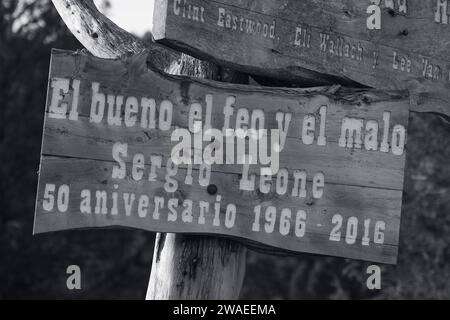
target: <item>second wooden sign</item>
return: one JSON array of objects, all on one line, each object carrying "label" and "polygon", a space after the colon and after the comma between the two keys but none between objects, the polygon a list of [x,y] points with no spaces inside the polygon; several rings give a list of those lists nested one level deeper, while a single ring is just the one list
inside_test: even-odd
[{"label": "second wooden sign", "polygon": [[450,7],[447,0],[426,1],[420,0],[289,0],[285,1],[267,0],[218,0],[214,1],[196,0],[156,0],[153,33],[156,40],[200,58],[207,59],[253,74],[304,84],[308,86],[327,83],[361,84],[379,89],[408,89],[413,95],[411,110],[419,112],[436,112],[450,116],[450,61],[447,56],[450,51],[449,13]]}]

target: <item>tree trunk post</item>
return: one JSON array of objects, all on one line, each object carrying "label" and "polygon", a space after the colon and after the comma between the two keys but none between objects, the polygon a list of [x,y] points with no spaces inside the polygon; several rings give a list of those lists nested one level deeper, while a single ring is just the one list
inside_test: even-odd
[{"label": "tree trunk post", "polygon": [[238,299],[245,272],[246,248],[235,241],[220,238],[204,236],[195,236],[179,234],[164,234],[158,233],[156,239],[151,274],[146,299],[187,299]]},{"label": "tree trunk post", "polygon": [[[238,299],[245,272],[246,248],[233,240],[207,236],[197,236],[178,234],[157,234],[154,250],[152,268],[146,298],[148,299]],[[242,83],[247,82],[247,77],[226,69],[221,69],[210,63],[204,62],[183,54],[179,62],[169,72],[173,74],[192,76],[216,80],[223,80],[227,82],[237,82]]]}]

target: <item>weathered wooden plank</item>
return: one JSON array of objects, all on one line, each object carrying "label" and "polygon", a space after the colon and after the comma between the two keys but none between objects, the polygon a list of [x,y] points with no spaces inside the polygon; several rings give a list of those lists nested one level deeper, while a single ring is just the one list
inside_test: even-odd
[{"label": "weathered wooden plank", "polygon": [[416,0],[380,0],[372,1],[350,0],[307,0],[303,1],[243,0],[219,0],[215,1],[195,0],[156,0],[154,15],[154,38],[166,45],[183,50],[193,55],[237,68],[253,74],[276,78],[292,82],[298,82],[306,79],[308,83],[348,83],[352,81],[379,89],[409,89],[413,95],[411,110],[419,112],[437,112],[450,116],[450,61],[447,56],[450,51],[449,19],[450,7],[447,0],[428,1]]},{"label": "weathered wooden plank", "polygon": [[[369,90],[341,90],[334,88],[300,89],[262,88],[171,76],[147,69],[144,55],[122,60],[102,60],[83,54],[55,50],[52,55],[34,233],[77,228],[117,226],[130,227],[162,232],[175,232],[222,235],[283,250],[333,255],[395,264],[397,253],[405,155],[404,149],[410,101],[404,92],[385,92]],[[259,115],[261,129],[283,129],[286,133],[285,144],[280,140],[279,171],[265,184],[259,171],[261,163],[251,165],[249,172],[254,174],[255,183],[246,183],[247,175],[242,164],[214,164],[210,167],[200,164],[174,166],[170,161],[173,149],[179,140],[170,140],[175,128],[188,128],[194,111],[202,109],[201,123],[222,131],[228,118],[231,128],[240,128],[247,122],[251,126],[252,116]],[[356,126],[352,142],[344,129]],[[206,144],[190,148],[202,151]],[[154,98],[154,109],[149,107],[150,100]],[[160,167],[152,156],[160,157]],[[226,105],[231,96],[235,103]],[[231,106],[232,116],[227,116]],[[269,139],[274,131],[268,131]]]},{"label": "weathered wooden plank", "polygon": [[[400,205],[397,200],[401,197],[401,191],[334,185],[327,185],[327,194],[313,204],[297,201],[287,196],[281,197],[274,192],[265,196],[263,201],[279,208],[290,208],[294,212],[300,208],[308,211],[306,236],[300,238],[292,234],[286,236],[282,235],[275,229],[274,233],[252,232],[253,216],[253,208],[262,201],[261,196],[256,192],[244,193],[236,188],[239,183],[238,174],[213,173],[210,182],[217,186],[222,204],[231,203],[236,204],[237,214],[235,227],[228,229],[224,223],[224,212],[221,212],[220,226],[213,226],[214,212],[205,213],[205,224],[199,224],[198,204],[202,201],[210,202],[212,207],[216,200],[216,195],[211,195],[197,183],[188,186],[183,184],[185,169],[176,177],[181,186],[175,193],[167,193],[164,189],[165,180],[163,176],[154,182],[144,181],[132,184],[128,181],[111,181],[111,165],[107,162],[71,158],[45,157],[41,159],[40,180],[55,182],[57,186],[66,185],[70,186],[70,192],[67,213],[58,212],[57,206],[36,216],[35,233],[81,228],[117,226],[136,228],[160,232],[176,232],[225,235],[243,239],[247,238],[270,246],[295,251],[334,255],[335,251],[360,259],[377,260],[381,262],[393,262],[397,252],[397,238],[400,219]],[[383,245],[371,244],[365,248],[361,244],[363,234],[359,233],[354,246],[334,245],[329,241],[329,232],[333,227],[331,217],[339,211],[346,221],[349,217],[356,216],[362,221],[367,218],[386,221],[385,241]],[[118,214],[95,212],[96,191],[106,191],[109,205],[112,201],[112,192],[118,192]],[[155,219],[153,213],[155,209],[154,196],[180,200],[176,220],[169,221],[173,216],[167,207],[159,210],[159,218]],[[194,212],[192,222],[183,222],[182,217],[183,208],[180,204],[186,199],[193,200]],[[90,190],[92,199],[91,213],[80,213],[81,194],[82,190]],[[123,194],[135,194],[135,199],[128,216],[123,199]],[[138,201],[143,196],[149,197],[149,204],[145,213],[138,214]],[[45,188],[39,188],[37,207],[43,206]],[[194,177],[199,172],[194,169]]]},{"label": "weathered wooden plank", "polygon": [[[373,153],[369,158],[364,150],[355,149],[352,153],[338,145],[339,132],[332,133],[331,123],[328,138],[329,142],[326,149],[316,145],[306,145],[299,143],[293,132],[301,131],[301,125],[293,130],[294,122],[292,120],[290,128],[292,135],[287,137],[285,149],[290,150],[289,157],[280,157],[280,166],[296,170],[305,170],[309,172],[315,172],[322,171],[327,178],[327,183],[342,184],[399,190],[403,190],[403,172],[397,168],[402,167],[404,159],[392,154]],[[131,128],[125,132],[119,131],[113,128],[104,128],[104,125],[91,125],[88,118],[79,118],[78,122],[63,123],[57,119],[47,118],[42,154],[107,161],[111,161],[111,151],[115,142],[119,141],[128,143],[128,151],[131,156],[140,152],[146,154],[162,154],[169,155],[173,146],[167,143],[171,139],[169,134],[160,134],[153,130],[144,131],[140,128]],[[223,172],[242,173],[242,167],[216,164],[213,170]],[[248,171],[259,176],[259,168],[253,165]],[[129,157],[124,160],[131,166],[133,158]],[[65,143],[59,143],[63,134]],[[93,135],[92,127],[98,127]],[[337,116],[334,121],[338,122]]]}]

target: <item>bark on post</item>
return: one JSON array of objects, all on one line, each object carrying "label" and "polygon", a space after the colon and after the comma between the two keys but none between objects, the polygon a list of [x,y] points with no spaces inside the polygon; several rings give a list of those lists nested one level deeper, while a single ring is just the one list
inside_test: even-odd
[{"label": "bark on post", "polygon": [[161,299],[238,299],[245,272],[246,248],[234,241],[215,237],[186,235],[180,234],[163,234],[157,234],[153,258],[152,269],[146,299],[152,300]]},{"label": "bark on post", "polygon": [[[245,272],[246,248],[234,241],[215,237],[174,234],[157,234],[154,252],[153,265],[146,299],[234,299],[238,298]],[[58,12],[70,30],[89,52],[98,57],[112,59],[148,50],[152,58],[152,64],[166,70],[166,56],[170,55],[164,47],[153,43],[149,48],[138,39],[114,24],[97,10],[92,0],[79,1],[73,0],[51,0]],[[189,75],[231,82],[246,82],[246,77],[231,71],[222,70],[210,64],[182,55],[180,61],[172,64],[171,73]]]}]

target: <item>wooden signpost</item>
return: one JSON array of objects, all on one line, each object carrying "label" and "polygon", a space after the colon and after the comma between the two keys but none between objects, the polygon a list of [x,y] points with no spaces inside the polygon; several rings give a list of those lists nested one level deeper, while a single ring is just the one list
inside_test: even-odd
[{"label": "wooden signpost", "polygon": [[450,4],[447,0],[305,0],[300,1],[246,0],[156,0],[153,34],[161,43],[196,56],[257,75],[310,85],[328,83],[358,83],[379,89],[408,89],[412,94],[411,110],[419,112],[437,112],[450,116],[450,61],[448,57],[450,38],[449,28]]},{"label": "wooden signpost", "polygon": [[[282,250],[339,256],[386,263],[396,263],[399,231],[409,100],[405,92],[388,92],[368,90],[349,90],[333,87],[310,89],[287,89],[244,86],[169,75],[147,68],[147,53],[117,60],[103,60],[86,54],[54,50],[52,54],[47,101],[34,233],[78,228],[120,226],[137,228],[151,231],[223,235],[251,244]],[[258,139],[239,136],[248,129],[266,130]],[[239,163],[239,152],[255,156],[256,164]],[[175,162],[182,158],[192,160],[191,164]],[[226,129],[234,130],[234,136],[225,135]],[[271,167],[273,176],[263,170]],[[208,159],[216,161],[209,165]]]},{"label": "wooden signpost", "polygon": [[[389,1],[331,0],[280,1],[220,0],[155,0],[153,37],[162,43],[145,44],[118,27],[98,12],[93,1],[51,0],[72,32],[91,54],[56,50],[52,51],[35,217],[34,233],[93,227],[132,227],[157,232],[152,269],[147,295],[147,299],[237,299],[244,275],[246,246],[277,253],[312,253],[394,264],[397,257],[409,111],[449,114],[450,63],[447,58],[448,1],[393,0]],[[209,70],[190,57],[174,58],[165,45],[221,65],[269,79],[268,83],[282,80],[297,86],[328,85],[306,89],[275,88],[234,84],[168,74],[189,65],[193,76],[208,77]],[[209,76],[226,82],[225,69]],[[344,89],[341,85],[374,87],[378,89]]]}]

